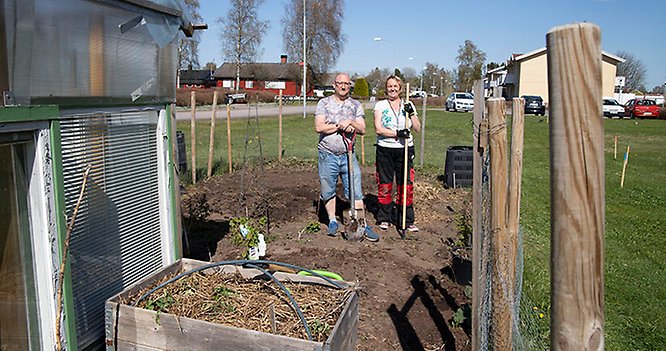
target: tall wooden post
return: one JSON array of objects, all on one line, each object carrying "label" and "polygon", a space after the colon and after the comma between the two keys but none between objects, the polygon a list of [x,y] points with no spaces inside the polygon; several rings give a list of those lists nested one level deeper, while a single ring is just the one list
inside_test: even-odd
[{"label": "tall wooden post", "polygon": [[210,128],[209,149],[208,160],[207,177],[211,177],[212,173],[212,166],[214,147],[214,135],[216,119],[216,115],[218,96],[218,92],[216,89],[214,92],[212,106],[212,111]]},{"label": "tall wooden post", "polygon": [[227,105],[227,135],[228,157],[228,165],[229,173],[233,172],[232,171],[232,150],[231,139],[230,120],[231,116],[230,107],[230,103],[228,100]]},{"label": "tall wooden post", "polygon": [[508,189],[507,176],[507,133],[505,121],[505,100],[501,98],[490,98],[487,102],[489,120],[490,142],[491,202],[491,245],[493,254],[492,261],[492,321],[493,331],[492,335],[493,349],[499,351],[512,349],[512,308],[514,281],[514,274],[510,272],[511,262],[515,262],[515,251],[511,251],[509,245],[510,240],[507,229],[507,193]]},{"label": "tall wooden post", "polygon": [[472,303],[472,350],[479,350],[479,324],[481,316],[480,311],[480,300],[484,290],[486,278],[485,273],[481,271],[480,267],[481,257],[481,239],[482,196],[482,160],[481,156],[484,150],[480,147],[480,142],[481,138],[486,138],[486,134],[482,134],[481,127],[484,111],[483,80],[476,80],[473,88],[474,96],[473,125],[473,182],[472,215],[473,221],[472,232],[472,286],[473,290]]},{"label": "tall wooden post", "polygon": [[279,133],[278,138],[278,160],[279,162],[282,158],[283,147],[282,146],[282,93],[283,93],[281,88],[279,91],[279,105],[278,126]]},{"label": "tall wooden post", "polygon": [[196,92],[191,90],[191,165],[191,169],[192,181],[194,185],[196,182],[196,135],[195,131],[196,113]]},{"label": "tall wooden post", "polygon": [[419,163],[422,168],[424,161],[425,136],[425,129],[427,102],[427,96],[426,94],[423,98],[423,105],[422,107],[423,111],[423,115],[421,123],[421,131],[420,150]]},{"label": "tall wooden post", "polygon": [[588,23],[577,23],[553,28],[546,36],[551,123],[550,128],[551,218],[551,350],[604,350],[603,312],[604,304],[604,281],[603,277],[605,182],[602,104],[602,70],[601,33],[598,26]]}]

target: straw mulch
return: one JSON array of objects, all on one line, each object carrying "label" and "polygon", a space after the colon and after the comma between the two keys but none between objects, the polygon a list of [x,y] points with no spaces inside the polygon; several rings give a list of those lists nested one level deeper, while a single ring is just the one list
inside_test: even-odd
[{"label": "straw mulch", "polygon": [[[177,280],[154,292],[139,303],[139,307],[188,318],[223,324],[235,327],[308,340],[304,326],[285,293],[272,280],[246,280],[239,274],[209,273],[198,272]],[[297,303],[303,314],[311,331],[313,341],[324,342],[330,334],[342,311],[349,296],[354,292],[350,289],[339,289],[318,285],[283,282]],[[121,302],[125,304],[131,304],[151,289],[173,277],[173,275],[164,278],[160,281]]]}]

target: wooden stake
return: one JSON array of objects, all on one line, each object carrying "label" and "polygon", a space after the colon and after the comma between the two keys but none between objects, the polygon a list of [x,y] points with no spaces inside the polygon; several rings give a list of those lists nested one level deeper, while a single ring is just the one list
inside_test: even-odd
[{"label": "wooden stake", "polygon": [[472,298],[472,350],[479,350],[479,323],[481,316],[480,301],[485,285],[486,277],[485,272],[481,272],[481,244],[482,190],[482,161],[481,156],[484,149],[479,147],[481,139],[487,138],[487,134],[481,132],[481,123],[484,118],[483,114],[484,110],[483,84],[483,80],[476,80],[473,88],[474,94],[473,129],[473,180],[472,217],[473,221],[472,246],[472,287],[473,291]]},{"label": "wooden stake", "polygon": [[194,185],[196,182],[196,135],[195,131],[196,113],[196,92],[191,90],[191,162],[192,168],[191,166],[192,181]]},{"label": "wooden stake", "polygon": [[281,88],[279,91],[279,105],[278,126],[279,133],[278,138],[278,161],[281,161],[282,157],[283,150],[282,143],[282,93],[283,93]]},{"label": "wooden stake", "polygon": [[[404,139],[404,157],[403,178],[403,182],[402,207],[402,223],[403,237],[406,229],[406,207],[408,176],[408,143],[409,139]],[[409,83],[406,83],[406,90],[405,94],[406,98],[406,103],[410,102],[409,101]],[[409,119],[406,115],[405,120],[405,128],[408,129],[409,127]]]},{"label": "wooden stake", "polygon": [[218,97],[218,92],[216,89],[214,92],[212,106],[212,111],[210,129],[209,149],[208,160],[207,177],[211,177],[212,173],[212,166],[214,147],[214,135],[216,119],[216,113]]},{"label": "wooden stake", "polygon": [[492,263],[492,319],[493,333],[492,338],[493,344],[492,349],[497,351],[512,350],[512,322],[513,290],[514,274],[509,270],[515,262],[515,251],[510,250],[509,245],[510,241],[507,229],[507,193],[508,189],[507,176],[507,133],[505,121],[505,98],[489,98],[487,104],[490,127],[491,216],[491,252],[493,252]]},{"label": "wooden stake", "polygon": [[230,104],[231,103],[227,102],[227,135],[228,157],[228,163],[229,173],[233,172],[232,171],[232,151],[231,140],[230,119]]},{"label": "wooden stake", "polygon": [[56,343],[56,348],[58,351],[62,350],[62,343],[60,331],[60,327],[62,315],[62,300],[64,277],[68,255],[71,233],[73,229],[80,205],[83,199],[91,166],[89,164],[84,171],[81,189],[69,223],[67,227],[60,266],[58,273],[58,284],[56,302],[56,321],[55,325]]},{"label": "wooden stake", "polygon": [[425,136],[425,124],[426,120],[427,102],[427,95],[425,95],[422,100],[423,100],[422,108],[423,112],[423,116],[421,126],[420,152],[419,163],[422,168],[424,161]]},{"label": "wooden stake", "polygon": [[365,158],[364,135],[361,135],[361,151],[362,165],[365,166]]},{"label": "wooden stake", "polygon": [[601,34],[599,27],[590,23],[577,23],[553,28],[546,36],[550,113],[553,118],[550,127],[551,219],[551,350],[604,350],[604,279],[603,275],[605,184],[602,100],[602,67]]},{"label": "wooden stake", "polygon": [[627,167],[629,154],[630,150],[630,146],[628,145],[627,144],[627,149],[625,154],[624,157],[622,172],[621,177],[621,188],[623,188],[625,176],[626,169]]},{"label": "wooden stake", "polygon": [[617,157],[617,148],[618,138],[616,135],[614,138],[614,158],[616,161]]}]

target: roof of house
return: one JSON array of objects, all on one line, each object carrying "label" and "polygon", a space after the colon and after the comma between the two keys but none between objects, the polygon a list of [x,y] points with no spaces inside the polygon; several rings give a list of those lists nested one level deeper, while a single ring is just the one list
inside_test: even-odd
[{"label": "roof of house", "polygon": [[[246,63],[241,65],[240,76],[241,79],[246,79],[250,78],[254,80],[263,81],[282,81],[287,80],[296,81],[301,79],[302,67],[299,63]],[[213,76],[216,78],[223,79],[227,78],[232,79],[236,78],[236,63],[225,62],[214,72]]]},{"label": "roof of house", "polygon": [[[509,64],[516,62],[521,62],[546,53],[547,47],[543,47],[536,50],[523,54],[512,54],[509,60]],[[602,51],[602,57],[611,63],[616,65],[620,63],[625,62],[625,59],[615,55]]]},{"label": "roof of house", "polygon": [[181,84],[190,84],[192,83],[199,84],[207,80],[211,80],[213,79],[212,75],[213,71],[211,70],[180,70],[179,75],[180,73],[180,80]]}]

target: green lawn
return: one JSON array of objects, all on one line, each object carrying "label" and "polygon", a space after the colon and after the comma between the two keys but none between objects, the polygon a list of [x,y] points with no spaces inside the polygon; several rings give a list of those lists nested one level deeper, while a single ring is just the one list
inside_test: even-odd
[{"label": "green lawn", "polygon": [[[606,165],[605,317],[606,350],[659,350],[666,344],[666,287],[666,157],[663,150],[666,146],[666,121],[638,120],[605,120]],[[521,226],[524,238],[524,300],[545,313],[544,318],[532,321],[536,326],[532,336],[547,341],[548,315],[550,302],[549,267],[550,243],[548,126],[544,117],[526,116]],[[446,149],[450,145],[472,145],[471,114],[428,111],[424,165],[417,173],[443,175]],[[236,169],[241,165],[244,157],[250,161],[259,155],[259,143],[264,157],[269,160],[277,160],[277,117],[259,119],[259,129],[245,120],[232,120],[233,159]],[[283,124],[283,159],[315,162],[317,135],[314,131],[312,116],[285,116]],[[197,122],[197,166],[200,180],[206,169],[209,134],[209,122]],[[216,127],[216,173],[227,172],[226,123],[222,118]],[[374,131],[371,111],[367,111],[368,135],[364,140],[366,166],[374,163]],[[624,188],[619,188],[623,156],[627,143],[632,145]],[[190,139],[189,121],[178,122],[177,128],[185,132],[187,143]],[[613,160],[613,136],[619,137],[618,158]],[[420,135],[417,135],[416,164],[420,163]]]}]

